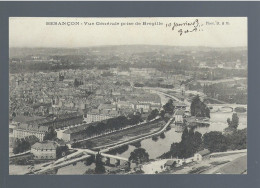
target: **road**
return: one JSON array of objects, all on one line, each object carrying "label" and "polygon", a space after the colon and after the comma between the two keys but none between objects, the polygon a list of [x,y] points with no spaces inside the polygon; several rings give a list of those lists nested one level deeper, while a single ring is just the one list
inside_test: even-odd
[{"label": "road", "polygon": [[[176,101],[181,102],[179,103],[184,103],[188,106],[190,106],[190,102],[185,99],[184,101],[181,100],[175,96],[165,93],[166,92],[161,89],[157,88],[158,89],[152,88],[144,88],[147,89],[153,92],[158,94],[159,96],[162,95],[166,96],[175,100]],[[179,91],[178,89],[172,90],[174,89],[169,89],[169,91],[173,91],[175,92]]]},{"label": "road", "polygon": [[247,155],[246,152],[248,150],[242,150],[241,153],[237,153],[219,152],[222,153],[222,156],[214,157],[209,158],[209,157],[206,158],[199,162],[193,163],[192,165],[188,165],[185,167],[179,170],[170,172],[172,174],[189,174],[191,170],[192,171],[196,169],[203,169],[197,171],[196,174],[212,174],[216,173],[219,169],[240,157],[243,156]]}]

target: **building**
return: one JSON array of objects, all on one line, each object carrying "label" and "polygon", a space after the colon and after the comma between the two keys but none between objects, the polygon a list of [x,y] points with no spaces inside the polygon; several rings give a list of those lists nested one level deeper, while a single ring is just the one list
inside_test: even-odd
[{"label": "building", "polygon": [[117,106],[112,104],[100,104],[98,107],[99,110],[109,110],[107,111],[117,110]]},{"label": "building", "polygon": [[56,150],[59,145],[54,141],[45,141],[43,142],[38,142],[31,146],[31,153],[34,155],[34,159],[45,160],[56,159]]},{"label": "building", "polygon": [[174,115],[175,121],[175,123],[183,123],[183,117],[185,112],[182,110],[178,109],[175,113]]},{"label": "building", "polygon": [[211,153],[210,152],[208,149],[203,149],[205,150],[202,150],[194,154],[194,161],[202,161],[203,157]]},{"label": "building", "polygon": [[133,109],[142,113],[143,112],[149,112],[151,109],[151,104],[143,103],[135,103],[137,104],[133,104]]},{"label": "building", "polygon": [[37,104],[33,104],[32,107],[34,111],[35,114],[41,115],[45,115],[47,114],[48,116],[48,112],[52,106],[52,104],[50,103],[35,103]]},{"label": "building", "polygon": [[79,114],[77,112],[71,113],[59,115],[56,118],[55,116],[52,122],[50,122],[55,129],[60,128],[70,126],[81,124],[83,123],[83,115]]},{"label": "building", "polygon": [[222,63],[221,63],[216,66],[219,68],[224,68],[224,64]]},{"label": "building", "polygon": [[68,129],[64,131],[65,130],[57,131],[57,138],[61,139],[67,142],[74,141],[83,140],[81,139],[86,139],[88,136],[87,132],[85,130],[90,126],[95,124],[96,123],[92,123],[88,124],[83,124],[79,126],[71,128]]},{"label": "building", "polygon": [[13,147],[14,141],[15,141],[14,134],[13,133],[16,126],[17,125],[11,124],[9,126],[9,147]]},{"label": "building", "polygon": [[168,160],[164,165],[165,169],[170,170],[174,167],[175,167],[177,163],[176,160]]},{"label": "building", "polygon": [[32,124],[20,123],[22,124],[17,124],[19,125],[14,128],[13,129],[13,137],[16,138],[20,139],[32,135],[36,136],[40,141],[43,141],[43,139],[46,133],[48,132],[49,128],[47,126],[43,126]]},{"label": "building", "polygon": [[71,126],[84,123],[83,122],[83,115],[78,114],[77,112],[72,112],[74,113],[67,113],[51,117],[44,118],[36,120],[26,122],[28,123],[28,124],[44,126],[49,127],[53,127],[56,129],[62,128],[64,127]]},{"label": "building", "polygon": [[187,117],[185,118],[186,122],[185,121],[186,125],[187,125],[191,127],[194,127],[198,125],[202,125],[202,124],[206,126],[209,125],[210,121],[209,123],[209,118],[207,117],[203,117],[189,116],[191,117]]},{"label": "building", "polygon": [[176,109],[184,109],[185,110],[187,106],[186,104],[181,102],[175,101],[173,101],[173,105],[175,108]]},{"label": "building", "polygon": [[144,104],[149,104],[154,106],[158,106],[159,109],[161,106],[161,101],[160,97],[156,94],[150,94],[146,93],[146,94],[138,96],[135,100],[139,103]]},{"label": "building", "polygon": [[117,108],[120,109],[132,109],[132,103],[128,101],[121,101],[121,100],[116,103],[117,104]]},{"label": "building", "polygon": [[116,110],[112,110],[104,109],[106,110],[97,109],[93,109],[87,113],[87,123],[98,122],[96,121],[101,121],[112,118],[120,116],[120,112]]}]

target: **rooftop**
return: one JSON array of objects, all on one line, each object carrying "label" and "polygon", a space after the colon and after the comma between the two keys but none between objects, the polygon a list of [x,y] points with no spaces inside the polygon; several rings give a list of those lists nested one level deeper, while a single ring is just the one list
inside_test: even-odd
[{"label": "rooftop", "polygon": [[180,106],[185,107],[188,106],[184,103],[176,101],[173,101],[173,106]]},{"label": "rooftop", "polygon": [[175,113],[175,115],[183,115],[185,112],[182,110],[177,110]]},{"label": "rooftop", "polygon": [[13,129],[15,129],[20,130],[18,129],[22,130],[20,129],[30,131],[47,132],[48,131],[48,127],[46,126],[32,125],[21,123],[23,124],[21,124],[18,126]]},{"label": "rooftop", "polygon": [[31,116],[33,117],[20,115],[13,118],[14,123],[15,122],[26,123],[24,122],[33,121],[38,119],[42,119],[42,117],[36,116]]},{"label": "rooftop", "polygon": [[28,124],[39,125],[41,125],[47,123],[56,121],[67,120],[72,118],[82,116],[80,115],[76,112],[72,112],[74,113],[67,113],[63,114],[53,117],[48,117],[35,120],[27,121]]},{"label": "rooftop", "polygon": [[31,148],[39,150],[47,150],[45,149],[52,150],[57,150],[55,149],[59,146],[57,142],[53,141],[44,141],[42,142],[38,142],[31,146]]},{"label": "rooftop", "polygon": [[102,109],[101,110],[105,109],[109,109],[116,108],[116,105],[110,104],[100,104],[98,107],[98,109]]}]

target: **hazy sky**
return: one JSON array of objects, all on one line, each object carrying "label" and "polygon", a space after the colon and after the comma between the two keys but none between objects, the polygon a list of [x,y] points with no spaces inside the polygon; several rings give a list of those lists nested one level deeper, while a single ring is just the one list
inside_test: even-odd
[{"label": "hazy sky", "polygon": [[[17,17],[15,18],[9,18],[9,43],[10,47],[66,47],[66,48],[95,46],[106,45],[130,45],[137,44],[160,45],[187,46],[201,46],[224,47],[228,47],[247,46],[247,18],[231,17],[226,18],[220,17],[210,18],[208,17],[198,18],[116,18],[49,18],[45,17],[39,18]],[[67,25],[46,25],[46,22],[63,22]],[[120,25],[96,25],[100,23],[116,22]],[[179,30],[185,31],[187,30],[192,31],[196,26],[197,30],[189,33],[184,33],[180,36]],[[142,24],[145,22],[154,23],[160,22],[162,24],[151,26]],[[135,25],[125,25],[121,26],[122,23],[132,23]],[[171,29],[174,24],[183,25],[181,26],[176,26],[174,30]],[[89,26],[86,22],[95,24]],[[183,26],[186,24],[190,23],[190,26]],[[78,25],[71,25],[71,23],[80,24]],[[166,28],[166,24],[172,24]],[[209,25],[209,23],[214,23],[215,25]],[[220,25],[216,25],[218,21]]]}]

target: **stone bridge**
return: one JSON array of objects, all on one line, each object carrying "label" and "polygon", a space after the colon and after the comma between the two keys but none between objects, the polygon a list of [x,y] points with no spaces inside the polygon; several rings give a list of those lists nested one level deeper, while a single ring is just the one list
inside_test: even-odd
[{"label": "stone bridge", "polygon": [[128,164],[128,159],[126,158],[114,155],[106,154],[108,153],[103,153],[102,151],[100,152],[93,151],[88,149],[83,149],[84,153],[88,155],[94,155],[96,159],[96,155],[99,154],[102,156],[102,161],[107,165],[114,164],[116,166],[120,165],[123,162],[127,162]]},{"label": "stone bridge", "polygon": [[245,109],[245,112],[240,112],[242,113],[246,113],[247,111],[247,105],[231,104],[210,104],[206,105],[210,108],[210,110],[212,113],[217,112],[235,112],[235,108],[240,107]]}]

